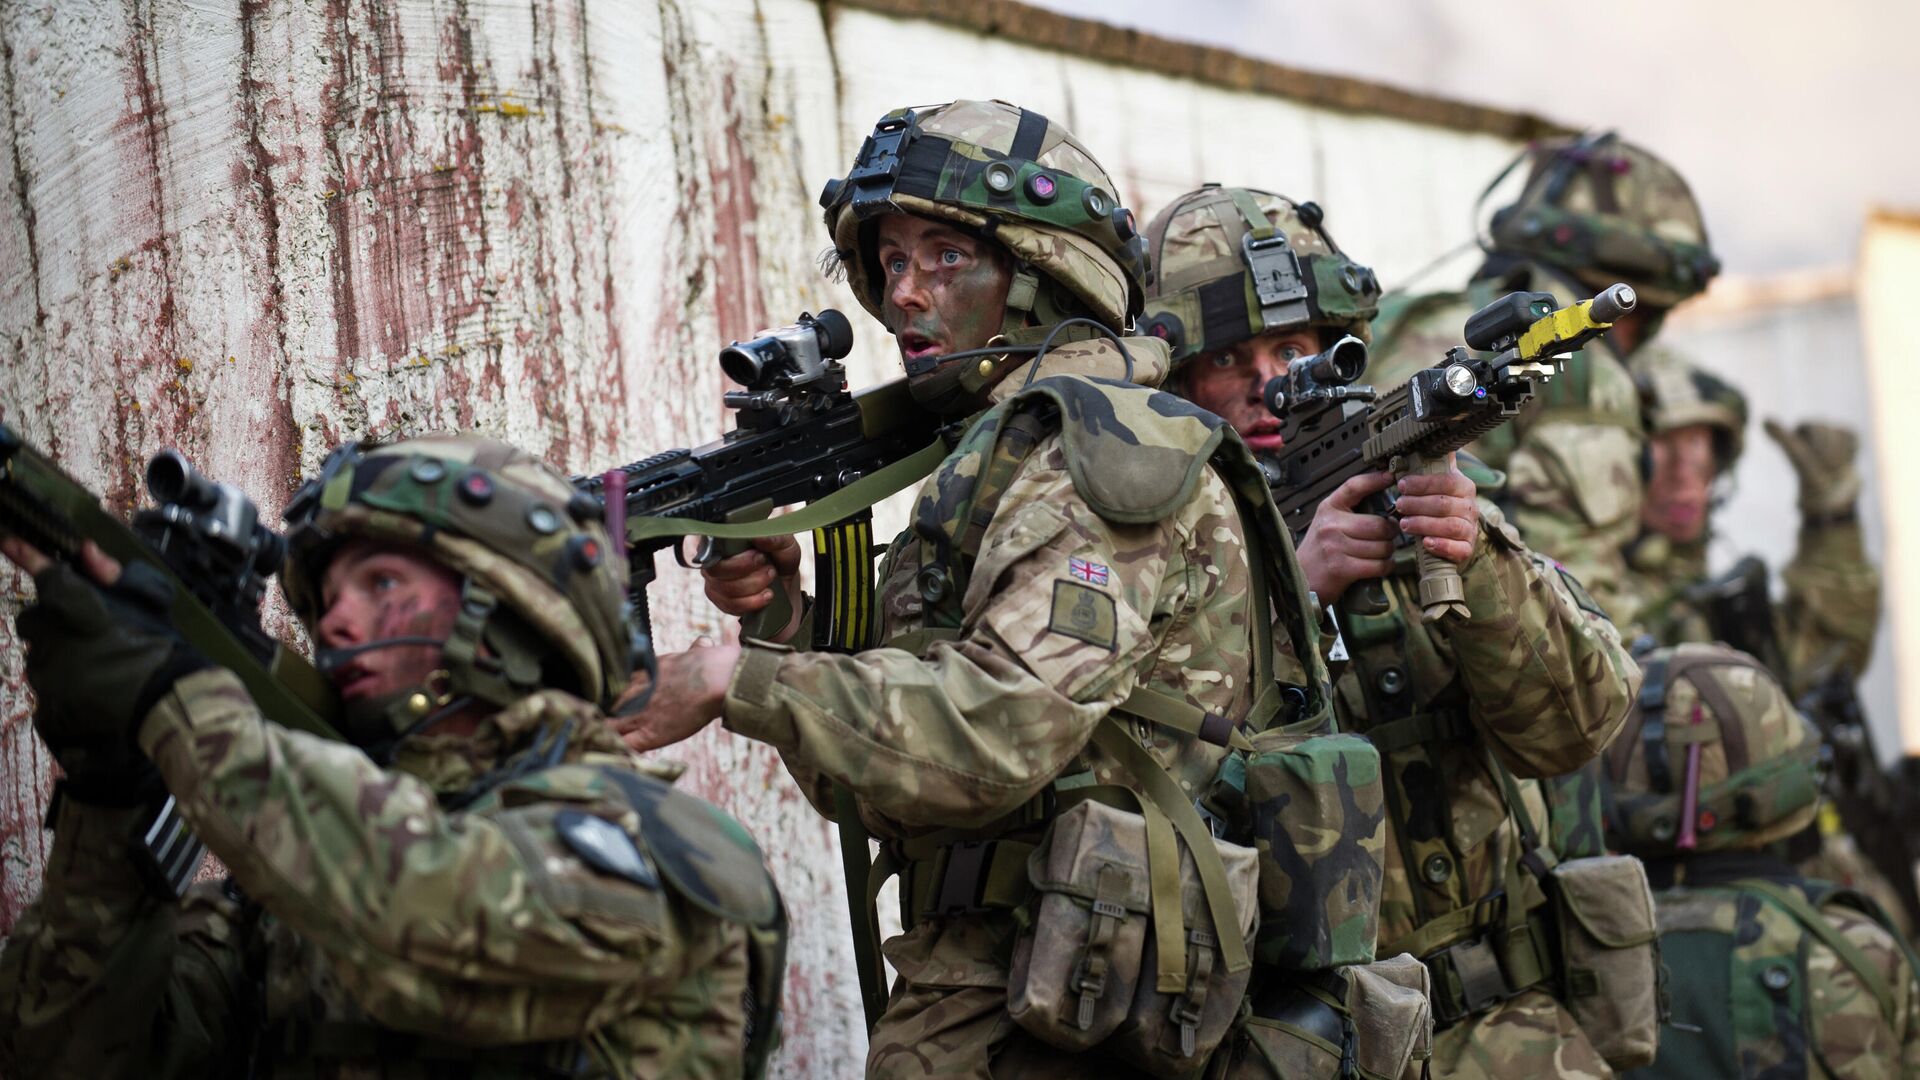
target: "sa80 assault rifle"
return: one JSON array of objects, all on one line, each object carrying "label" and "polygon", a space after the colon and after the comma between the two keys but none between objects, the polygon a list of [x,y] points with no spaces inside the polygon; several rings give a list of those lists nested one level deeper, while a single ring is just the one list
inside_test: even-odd
[{"label": "sa80 assault rifle", "polygon": [[[337,740],[332,721],[339,707],[330,685],[306,660],[263,631],[258,608],[268,579],[279,570],[285,554],[285,539],[259,522],[256,505],[237,487],[208,480],[174,450],[161,451],[147,465],[146,484],[157,506],[135,513],[131,526],[103,509],[94,495],[23,440],[11,427],[0,423],[0,535],[16,535],[52,557],[72,563],[87,540],[123,564],[149,563],[173,586],[172,622],[183,638],[214,663],[235,672],[265,717],[286,726]],[[130,843],[135,862],[156,886],[178,897],[190,882],[206,851],[178,816],[174,798],[163,794],[143,814]]]},{"label": "sa80 assault rifle", "polygon": [[[1292,361],[1286,374],[1271,379],[1263,391],[1268,409],[1282,420],[1283,448],[1266,465],[1279,509],[1296,539],[1304,535],[1321,502],[1351,476],[1386,468],[1399,476],[1445,472],[1446,456],[1513,418],[1535,393],[1536,380],[1552,377],[1567,357],[1633,309],[1637,300],[1631,287],[1617,283],[1590,299],[1556,310],[1551,293],[1510,293],[1468,317],[1463,335],[1470,348],[1452,347],[1442,364],[1418,371],[1404,384],[1384,393],[1355,383],[1366,366],[1366,346],[1356,338],[1345,338],[1322,353]],[[1429,623],[1450,614],[1465,617],[1464,589],[1453,564],[1423,550],[1418,555],[1422,616]],[[1391,511],[1391,502],[1382,495],[1367,508],[1382,513]]]},{"label": "sa80 assault rifle", "polygon": [[[842,360],[852,348],[852,327],[839,311],[825,310],[723,349],[718,359],[725,375],[745,389],[726,392],[722,402],[736,413],[736,429],[700,447],[672,449],[596,476],[574,477],[575,487],[605,511],[611,533],[623,540],[630,571],[631,602],[641,633],[652,637],[646,590],[657,575],[655,556],[669,547],[684,566],[689,562],[680,538],[694,534],[708,538],[694,564],[743,550],[745,538],[812,531],[815,543],[815,590],[825,599],[815,615],[813,646],[821,650],[853,651],[865,646],[875,624],[873,606],[871,504],[926,475],[945,453],[938,420],[918,408],[902,379],[855,393],[849,392]],[[783,629],[793,614],[777,590],[774,604],[750,622],[749,633],[762,634]],[[772,523],[764,521],[776,507],[802,503],[809,507]]]}]

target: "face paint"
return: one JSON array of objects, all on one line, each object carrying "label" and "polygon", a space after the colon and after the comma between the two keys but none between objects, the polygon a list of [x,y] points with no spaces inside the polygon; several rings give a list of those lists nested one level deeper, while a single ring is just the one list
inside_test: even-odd
[{"label": "face paint", "polygon": [[1183,396],[1228,421],[1256,454],[1277,452],[1282,446],[1281,423],[1264,405],[1263,390],[1269,380],[1284,373],[1292,360],[1315,353],[1321,348],[1319,332],[1308,326],[1282,330],[1270,330],[1228,348],[1200,354],[1186,361],[1181,368]]},{"label": "face paint", "polygon": [[[401,637],[423,636],[443,641],[451,632],[459,610],[460,576],[453,571],[409,549],[357,539],[342,547],[328,566],[322,582],[323,614],[314,627],[319,645],[330,648],[348,648]],[[344,702],[369,701],[414,686],[425,685],[442,665],[443,647],[427,645],[405,645],[360,652],[330,673]]]},{"label": "face paint", "polygon": [[996,243],[969,234],[947,223],[897,212],[882,217],[877,224],[876,254],[882,274],[884,323],[895,338],[906,369],[917,381],[938,370],[940,356],[983,347],[1001,330],[1012,275],[1007,252]]}]

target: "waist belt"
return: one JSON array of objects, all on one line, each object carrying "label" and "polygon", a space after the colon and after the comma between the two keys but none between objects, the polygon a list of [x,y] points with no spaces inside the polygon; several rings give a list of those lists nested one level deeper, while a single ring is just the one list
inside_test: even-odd
[{"label": "waist belt", "polygon": [[928,918],[973,914],[989,910],[1006,910],[1022,906],[1032,892],[1027,863],[1037,844],[1008,839],[963,840],[938,846],[929,851],[917,852],[908,844],[901,872],[902,921],[908,928]]},{"label": "waist belt", "polygon": [[1499,926],[1420,958],[1431,975],[1433,1012],[1437,1030],[1467,1017],[1483,1013],[1523,992],[1550,982],[1556,972],[1551,945],[1553,928],[1544,905],[1529,914],[1526,922],[1510,930]]}]

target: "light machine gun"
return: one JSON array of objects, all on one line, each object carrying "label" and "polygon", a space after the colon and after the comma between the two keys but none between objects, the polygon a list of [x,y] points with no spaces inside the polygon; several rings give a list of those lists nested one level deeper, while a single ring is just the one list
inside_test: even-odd
[{"label": "light machine gun", "polygon": [[[149,462],[145,480],[157,507],[137,512],[131,526],[104,510],[94,495],[23,440],[11,427],[0,423],[0,534],[16,535],[54,558],[74,563],[85,540],[122,563],[148,562],[173,584],[172,623],[186,641],[215,664],[235,672],[265,717],[288,727],[338,739],[332,721],[339,707],[330,685],[309,663],[264,631],[259,621],[259,604],[268,578],[278,570],[285,553],[284,538],[259,523],[256,506],[239,488],[207,480],[174,450],[162,451]],[[187,830],[169,794],[143,815],[131,843],[136,863],[156,885],[177,897],[185,891],[205,853],[204,845]]]},{"label": "light machine gun", "polygon": [[[917,407],[903,379],[855,393],[848,391],[844,366],[837,362],[851,350],[852,328],[839,311],[827,310],[722,349],[718,360],[726,375],[745,389],[727,392],[722,402],[736,413],[736,429],[703,446],[668,450],[600,475],[573,478],[577,489],[600,504],[614,536],[624,541],[634,610],[642,633],[652,636],[646,589],[656,577],[655,556],[668,547],[687,565],[680,538],[696,534],[711,540],[692,558],[695,564],[743,550],[748,538],[812,531],[815,543],[815,590],[824,599],[814,618],[813,648],[850,653],[866,645],[875,627],[871,504],[925,476],[945,454],[939,421]],[[749,620],[749,633],[763,636],[786,626],[793,614],[776,588],[774,604]],[[764,521],[776,507],[806,502],[807,509],[771,522]],[[607,492],[618,490],[624,497],[608,502]]]},{"label": "light machine gun", "polygon": [[[1405,384],[1383,393],[1355,384],[1366,364],[1365,344],[1349,336],[1320,354],[1293,360],[1287,373],[1269,381],[1264,392],[1267,407],[1283,421],[1283,448],[1264,462],[1281,514],[1297,540],[1304,535],[1321,502],[1350,477],[1385,468],[1399,476],[1446,472],[1446,456],[1513,418],[1535,392],[1536,380],[1556,375],[1562,360],[1635,308],[1636,297],[1629,285],[1615,284],[1593,298],[1556,310],[1551,293],[1510,293],[1470,316],[1463,337],[1478,356],[1459,346],[1449,350],[1443,364],[1416,372]],[[1467,617],[1464,590],[1455,565],[1421,549],[1419,593],[1424,619],[1431,622],[1450,614]],[[1382,495],[1368,509],[1389,513],[1392,504]]]}]

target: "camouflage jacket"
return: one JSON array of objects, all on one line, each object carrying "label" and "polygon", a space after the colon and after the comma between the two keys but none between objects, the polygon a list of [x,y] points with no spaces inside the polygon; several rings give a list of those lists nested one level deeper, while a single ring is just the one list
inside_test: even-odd
[{"label": "camouflage jacket", "polygon": [[[1521,838],[1498,769],[1512,774],[1530,825],[1544,842],[1590,854],[1600,849],[1599,820],[1585,823],[1590,837],[1571,835],[1578,826],[1549,818],[1548,796],[1537,779],[1573,772],[1597,757],[1625,720],[1639,676],[1616,631],[1566,573],[1526,547],[1493,503],[1481,499],[1482,539],[1461,573],[1472,618],[1437,628],[1420,620],[1414,548],[1400,550],[1392,577],[1354,584],[1337,604],[1343,640],[1352,658],[1336,681],[1336,705],[1342,729],[1368,733],[1385,757],[1389,798],[1386,882],[1381,907],[1380,955],[1425,954],[1480,932],[1470,923],[1439,934],[1426,928],[1458,921],[1459,913],[1505,887]],[[1525,882],[1528,907],[1545,899],[1530,879]]]},{"label": "camouflage jacket", "polygon": [[[1552,379],[1514,421],[1496,430],[1471,448],[1476,455],[1509,475],[1503,501],[1511,520],[1534,549],[1565,564],[1607,612],[1614,612],[1627,574],[1620,552],[1637,532],[1643,491],[1641,458],[1645,440],[1638,391],[1621,357],[1604,337],[1570,358],[1564,373]],[[1440,363],[1447,348],[1461,344],[1465,318],[1501,293],[1481,282],[1460,292],[1436,294],[1385,304],[1374,324],[1374,347],[1365,376],[1383,389],[1403,383],[1414,371]],[[1583,298],[1550,273],[1536,269],[1524,288],[1552,292],[1561,306]]]},{"label": "camouflage jacket", "polygon": [[[641,822],[618,777],[658,775],[628,753],[591,705],[557,691],[542,691],[484,721],[478,735],[410,739],[397,771],[381,770],[357,749],[266,724],[232,673],[215,669],[183,678],[146,718],[140,737],[196,831],[231,872],[230,885],[200,881],[178,904],[158,901],[124,855],[130,812],[63,801],[43,892],[22,918],[0,962],[0,1064],[7,1076],[243,1076],[274,1064],[326,1076],[577,1075],[740,1077],[749,1023],[743,998],[751,977],[748,932],[700,909],[660,881],[674,859],[658,827]],[[462,812],[443,811],[436,793],[460,790],[544,729],[566,732],[564,763],[506,782]],[[563,835],[569,822],[625,838],[652,883],[595,869]],[[752,846],[743,836],[714,835],[697,842]]]},{"label": "camouflage jacket", "polygon": [[[880,571],[881,646],[850,656],[748,647],[730,685],[724,719],[730,729],[776,745],[811,802],[830,814],[829,780],[851,787],[868,830],[888,839],[1037,832],[1034,799],[1058,780],[1132,783],[1090,738],[1103,718],[1141,684],[1228,718],[1243,716],[1251,703],[1250,576],[1234,494],[1214,472],[1157,441],[1193,409],[1179,399],[1109,382],[1099,385],[1113,409],[1101,424],[1083,421],[1098,446],[1072,456],[1060,430],[1041,436],[1003,491],[964,577],[959,628],[934,633],[920,575],[963,507],[956,505],[980,458],[957,452],[938,468],[919,493],[913,527],[895,540]],[[870,1075],[918,1074],[929,1059],[959,1075],[984,1075],[987,1057],[1004,1049],[1013,1029],[1004,1010],[1014,920],[1006,911],[924,920],[886,943],[884,953],[903,979],[871,1042]],[[1226,753],[1223,748],[1140,723],[1134,733],[1186,789],[1201,793]],[[1127,525],[1096,509],[1087,492],[1154,489],[1164,468],[1190,474],[1165,511]],[[1100,340],[1058,348],[1045,357],[1042,375],[1121,377],[1122,361],[1110,344]],[[1156,339],[1128,339],[1135,382],[1155,386],[1167,372],[1167,348]],[[996,402],[1019,389],[1029,370],[1023,365],[995,386]]]},{"label": "camouflage jacket", "polygon": [[[1802,526],[1794,556],[1781,575],[1786,585],[1785,600],[1774,607],[1774,633],[1782,651],[1788,692],[1797,698],[1828,674],[1843,668],[1859,675],[1870,660],[1879,618],[1881,577],[1866,555],[1860,523],[1854,521]],[[1621,609],[1622,624],[1652,637],[1660,646],[1716,639],[1706,614],[1687,597],[1686,590],[1707,580],[1706,544],[1675,545],[1656,535],[1643,535],[1625,551],[1628,571]]]},{"label": "camouflage jacket", "polygon": [[[1866,976],[1772,897],[1738,881],[1710,886],[1673,888],[1656,894],[1662,951],[1674,1014],[1662,1033],[1659,1057],[1652,1066],[1624,1074],[1642,1080],[1698,1080],[1703,1077],[1902,1078],[1920,1076],[1920,988],[1907,953],[1890,931],[1858,909],[1833,900],[1818,904],[1818,912],[1868,971]],[[1877,980],[1887,995],[1885,1013],[1871,983]],[[1774,885],[1797,893],[1800,888],[1783,875]],[[1817,884],[1810,891],[1816,902],[1824,893]]]}]

